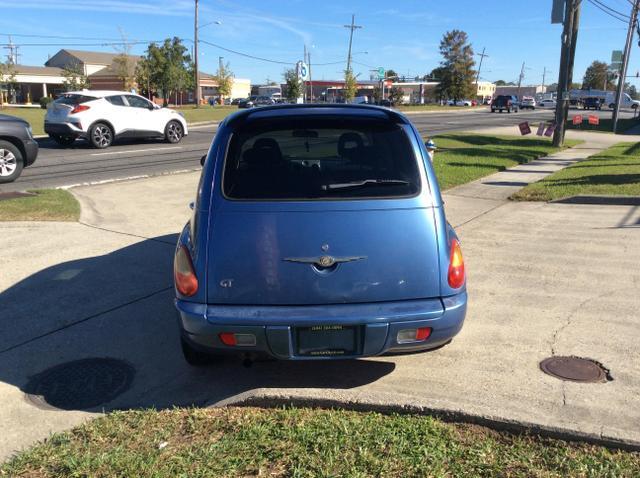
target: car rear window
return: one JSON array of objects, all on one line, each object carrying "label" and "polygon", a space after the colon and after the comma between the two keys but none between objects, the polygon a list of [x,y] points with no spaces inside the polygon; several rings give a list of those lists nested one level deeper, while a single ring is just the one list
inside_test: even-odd
[{"label": "car rear window", "polygon": [[228,199],[249,200],[324,200],[354,198],[405,197],[417,194],[421,188],[416,158],[406,133],[399,125],[380,120],[335,118],[331,119],[296,118],[285,120],[253,120],[242,126],[232,136],[225,161],[223,180],[223,193]]},{"label": "car rear window", "polygon": [[74,105],[81,104],[86,102],[91,101],[96,99],[96,97],[89,96],[76,94],[63,94],[55,100],[56,103],[61,104]]}]

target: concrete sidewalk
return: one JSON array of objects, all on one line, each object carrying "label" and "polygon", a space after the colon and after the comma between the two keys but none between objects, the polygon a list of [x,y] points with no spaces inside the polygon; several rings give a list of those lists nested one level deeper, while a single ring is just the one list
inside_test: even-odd
[{"label": "concrete sidewalk", "polygon": [[[199,406],[273,400],[435,411],[475,417],[499,423],[518,423],[564,434],[640,446],[640,329],[636,320],[640,302],[640,271],[628,265],[640,263],[640,207],[506,202],[507,187],[490,183],[513,181],[502,174],[523,175],[519,182],[571,161],[596,146],[586,146],[535,167],[536,173],[502,173],[445,193],[447,216],[462,238],[469,280],[470,305],[463,332],[448,346],[430,353],[331,363],[293,363],[261,362],[245,369],[234,359],[205,370],[190,369],[181,358],[172,301],[171,264],[176,235],[191,214],[187,205],[194,197],[199,174],[191,173],[73,189],[83,204],[82,224],[14,223],[0,224],[6,248],[0,259],[0,411],[0,458],[56,431],[66,429],[102,411],[146,407]],[[113,401],[88,410],[44,410],[23,399],[29,377],[58,364],[87,357],[111,357],[124,360],[137,370],[132,386]],[[614,381],[597,384],[565,383],[541,373],[537,364],[550,355],[575,355],[593,358],[609,368]]]}]

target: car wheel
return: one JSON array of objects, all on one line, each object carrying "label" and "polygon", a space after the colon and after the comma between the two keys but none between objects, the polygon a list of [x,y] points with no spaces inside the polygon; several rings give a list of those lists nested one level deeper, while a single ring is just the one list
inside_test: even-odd
[{"label": "car wheel", "polygon": [[113,131],[107,124],[98,122],[94,124],[90,129],[89,134],[89,138],[90,142],[95,148],[102,149],[109,147],[113,141]]},{"label": "car wheel", "polygon": [[613,103],[612,102],[609,106],[610,109],[614,109],[615,108],[615,104]]},{"label": "car wheel", "polygon": [[0,141],[0,183],[7,183],[15,181],[21,174],[23,167],[23,158],[21,153],[17,147],[11,143],[6,141]]},{"label": "car wheel", "polygon": [[491,109],[491,112],[494,113],[497,111],[495,109]]},{"label": "car wheel", "polygon": [[58,145],[65,147],[72,145],[75,141],[76,137],[71,136],[50,135],[50,138],[55,141]]},{"label": "car wheel", "polygon": [[207,354],[198,350],[194,348],[181,336],[181,346],[184,358],[187,363],[192,366],[197,367],[204,367],[212,364],[221,358],[218,356]]},{"label": "car wheel", "polygon": [[506,112],[510,114],[511,113],[511,109],[509,108],[508,107],[506,111],[508,111]]},{"label": "car wheel", "polygon": [[177,121],[170,121],[165,128],[165,139],[170,143],[176,143],[180,142],[184,135],[184,131],[183,127],[181,123]]}]

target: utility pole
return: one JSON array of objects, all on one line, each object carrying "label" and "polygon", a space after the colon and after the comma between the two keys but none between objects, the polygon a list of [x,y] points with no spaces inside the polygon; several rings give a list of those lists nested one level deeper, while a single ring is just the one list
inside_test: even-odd
[{"label": "utility pole", "polygon": [[310,97],[310,102],[314,103],[313,102],[313,92],[312,73],[311,66],[310,51],[308,51],[307,54],[307,65],[309,78],[308,83],[309,81]]},{"label": "utility pole", "polygon": [[196,108],[200,108],[201,98],[201,93],[199,81],[198,50],[198,46],[199,42],[198,37],[198,0],[195,0],[195,8],[194,31],[194,52],[195,82],[195,94]]},{"label": "utility pole", "polygon": [[518,86],[518,92],[517,97],[518,95],[518,100],[521,100],[521,86],[523,78],[524,78],[525,62],[523,62],[521,70],[519,77]]},{"label": "utility pole", "polygon": [[622,95],[624,91],[624,85],[626,77],[633,38],[634,33],[634,29],[636,25],[638,13],[638,9],[640,8],[640,0],[635,0],[632,8],[626,42],[622,60],[622,66],[619,78],[616,92],[615,105],[612,122],[613,124],[613,129],[614,135],[617,131],[617,125]]},{"label": "utility pole", "polygon": [[349,28],[350,30],[350,35],[348,51],[347,66],[347,71],[351,71],[351,59],[352,45],[353,33],[355,29],[360,29],[364,27],[356,25],[355,24],[355,16],[356,15],[352,14],[352,21],[350,25],[344,25],[345,28]]},{"label": "utility pole", "polygon": [[561,38],[562,42],[558,87],[558,95],[555,116],[555,120],[556,126],[554,131],[553,144],[556,147],[561,147],[564,142],[566,120],[568,116],[569,102],[569,89],[572,81],[573,69],[573,64],[577,40],[581,0],[567,0],[565,8],[563,33]]},{"label": "utility pole", "polygon": [[545,66],[543,70],[542,83],[542,91],[543,95],[545,93],[544,88],[545,90],[546,71],[546,67]]},{"label": "utility pole", "polygon": [[[302,79],[303,85],[303,103],[306,103],[307,95],[306,81],[303,77]],[[303,63],[307,63],[307,48],[305,43],[304,45],[303,59]]]},{"label": "utility pole", "polygon": [[480,61],[477,73],[476,80],[476,88],[478,84],[479,83],[480,75],[481,70],[484,57],[489,57],[489,55],[486,55],[485,52],[486,47],[483,47],[482,53],[477,56],[480,56]]}]

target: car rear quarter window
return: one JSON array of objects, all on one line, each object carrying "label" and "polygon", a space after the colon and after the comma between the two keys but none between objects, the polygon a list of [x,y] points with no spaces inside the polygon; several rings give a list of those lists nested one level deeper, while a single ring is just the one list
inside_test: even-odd
[{"label": "car rear quarter window", "polygon": [[327,200],[357,198],[392,198],[414,196],[420,191],[420,176],[415,153],[405,131],[400,125],[385,120],[371,119],[347,119],[343,118],[325,119],[296,118],[284,120],[264,119],[250,121],[242,126],[232,135],[225,160],[223,179],[223,193],[228,199],[243,200]]},{"label": "car rear quarter window", "polygon": [[74,94],[63,94],[54,101],[59,104],[76,105],[88,102],[88,101],[92,101],[97,99],[96,97],[84,95]]},{"label": "car rear quarter window", "polygon": [[106,100],[110,103],[117,106],[127,106],[124,102],[123,97],[120,95],[116,95],[112,96],[106,97]]},{"label": "car rear quarter window", "polygon": [[131,95],[126,95],[126,98],[128,103],[130,107],[149,109],[151,104],[150,102],[144,99],[137,96]]}]

